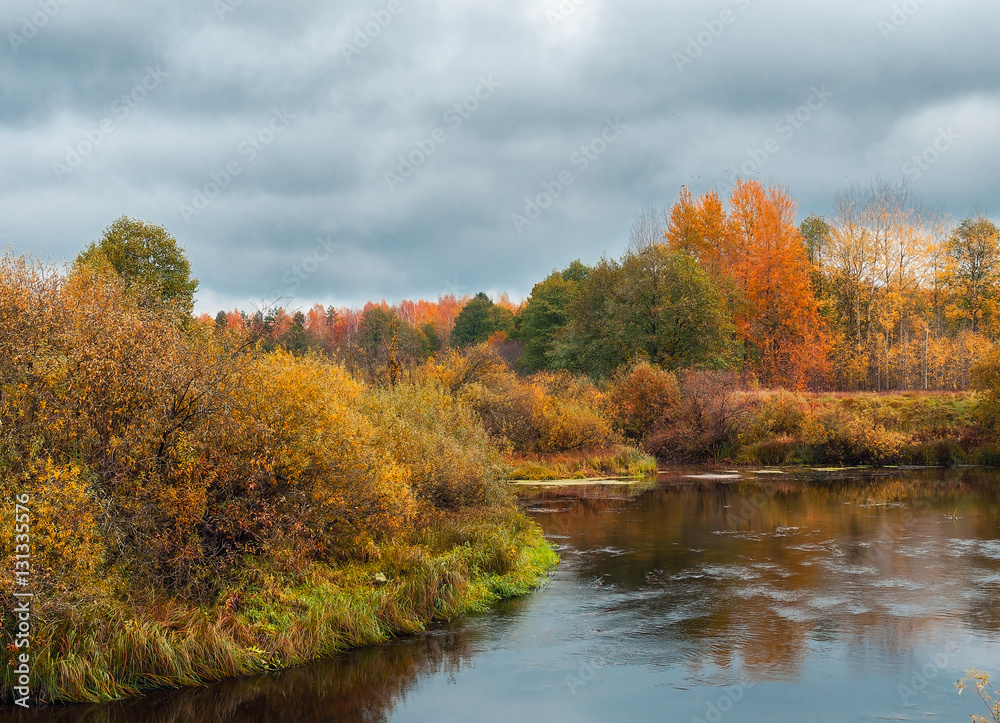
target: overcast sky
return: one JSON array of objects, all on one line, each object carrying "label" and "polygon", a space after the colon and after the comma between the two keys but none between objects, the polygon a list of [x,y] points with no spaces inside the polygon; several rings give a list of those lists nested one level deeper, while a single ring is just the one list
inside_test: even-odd
[{"label": "overcast sky", "polygon": [[648,1],[644,0],[510,0],[502,3],[438,0],[266,3],[261,0],[4,0],[0,13],[0,245],[51,260],[70,259],[122,213],[165,225],[185,248],[200,283],[197,310],[211,312],[278,295],[292,297],[291,307],[437,296],[444,293],[509,292],[517,299],[555,267],[621,253],[635,212],[648,205],[669,206],[685,183],[695,192],[731,185],[734,174],[785,184],[805,214],[829,214],[834,193],[877,176],[904,181],[925,204],[962,218],[976,207],[998,217],[1000,76],[996,50],[1000,6],[980,0],[845,0],[821,3],[786,0]]}]

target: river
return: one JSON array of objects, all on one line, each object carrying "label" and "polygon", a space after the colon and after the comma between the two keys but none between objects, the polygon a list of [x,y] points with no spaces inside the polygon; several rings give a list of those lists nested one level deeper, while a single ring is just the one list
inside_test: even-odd
[{"label": "river", "polygon": [[552,488],[527,491],[526,505],[563,558],[545,589],[521,599],[504,602],[490,612],[437,626],[427,634],[271,675],[104,706],[73,707],[25,717],[33,720],[158,722],[275,721],[670,721],[799,723],[803,721],[967,721],[980,704],[972,692],[958,695],[953,684],[969,666],[1000,674],[1000,474],[978,470],[889,470],[877,471],[767,470],[732,474],[681,469],[652,482],[629,486]]}]

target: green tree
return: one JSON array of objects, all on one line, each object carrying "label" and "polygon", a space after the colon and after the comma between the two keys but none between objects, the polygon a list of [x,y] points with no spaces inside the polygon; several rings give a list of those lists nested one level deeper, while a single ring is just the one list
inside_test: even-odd
[{"label": "green tree", "polygon": [[468,347],[484,342],[493,334],[498,331],[509,332],[513,330],[514,324],[514,316],[510,310],[495,304],[485,293],[480,292],[463,307],[456,318],[450,337],[451,345],[457,347]]},{"label": "green tree", "polygon": [[304,328],[306,319],[303,311],[296,311],[292,317],[292,323],[278,341],[287,351],[299,356],[308,352],[309,344]]},{"label": "green tree", "polygon": [[426,345],[427,351],[431,354],[435,354],[440,351],[443,347],[442,335],[438,328],[438,324],[434,322],[428,322],[419,327],[426,340]]},{"label": "green tree", "polygon": [[728,365],[732,357],[734,327],[727,315],[723,298],[696,260],[691,255],[668,251],[663,245],[656,245],[627,257],[621,267],[620,278],[613,305],[613,315],[618,321],[620,331],[630,352],[666,369],[704,368],[721,369]]},{"label": "green tree", "polygon": [[610,376],[621,366],[629,361],[629,352],[617,328],[613,302],[620,276],[620,268],[615,260],[602,259],[588,274],[586,282],[582,284],[569,310],[569,321],[566,326],[556,337],[552,353],[554,365],[558,368],[581,372],[599,378]]},{"label": "green tree", "polygon": [[823,267],[824,256],[829,245],[831,234],[831,228],[824,217],[811,214],[800,224],[800,232],[805,241],[807,252],[810,262],[819,267]]},{"label": "green tree", "polygon": [[100,241],[90,244],[76,259],[76,264],[88,264],[109,265],[123,279],[126,289],[137,287],[153,291],[167,304],[177,307],[187,315],[191,314],[198,281],[191,277],[189,262],[173,236],[162,226],[123,216],[106,228]]},{"label": "green tree", "polygon": [[556,335],[568,324],[570,307],[590,270],[577,260],[562,272],[554,272],[543,281],[536,284],[526,304],[518,316],[515,337],[525,344],[524,353],[520,360],[521,367],[530,372],[553,367],[556,363]]},{"label": "green tree", "polygon": [[558,334],[554,354],[560,366],[598,377],[611,376],[623,365],[644,360],[667,369],[705,368],[724,369],[732,359],[734,329],[727,313],[724,299],[695,259],[684,252],[671,251],[658,243],[626,256],[621,263],[603,260],[592,270],[570,307],[569,320],[564,332]]},{"label": "green tree", "polygon": [[357,346],[352,357],[354,366],[364,371],[373,379],[386,378],[384,372],[388,372],[392,364],[407,365],[423,361],[428,357],[427,339],[423,332],[402,321],[392,310],[377,306],[373,306],[364,312],[359,325]]}]

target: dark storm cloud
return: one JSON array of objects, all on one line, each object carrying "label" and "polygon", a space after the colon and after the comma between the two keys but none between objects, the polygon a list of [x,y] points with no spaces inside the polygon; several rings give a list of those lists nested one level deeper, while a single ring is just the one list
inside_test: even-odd
[{"label": "dark storm cloud", "polygon": [[[680,186],[724,188],[737,174],[786,184],[805,212],[827,213],[834,193],[877,176],[907,181],[924,203],[961,217],[978,204],[991,216],[1000,212],[994,169],[1000,159],[995,118],[1000,99],[991,33],[1000,9],[970,0],[854,1],[820,4],[773,0],[612,3],[606,0],[519,0],[503,4],[405,0],[352,3],[187,0],[130,4],[108,0],[13,0],[0,9],[0,149],[0,230],[2,242],[46,258],[69,258],[123,213],[165,224],[185,246],[201,283],[198,309],[212,311],[279,293],[294,302],[354,303],[484,289],[524,294],[553,267],[619,253],[638,208],[671,204]],[[558,197],[546,208],[532,208],[540,193]]]}]

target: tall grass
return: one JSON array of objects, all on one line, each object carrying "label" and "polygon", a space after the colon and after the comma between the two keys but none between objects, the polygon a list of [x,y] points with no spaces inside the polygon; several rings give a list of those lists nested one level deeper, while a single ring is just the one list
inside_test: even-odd
[{"label": "tall grass", "polygon": [[[217,604],[205,608],[171,597],[151,595],[124,601],[102,601],[74,609],[44,626],[44,637],[35,641],[33,676],[40,700],[51,702],[103,702],[166,688],[188,686],[297,665],[352,648],[384,642],[394,636],[422,631],[430,622],[485,609],[499,599],[526,594],[544,581],[547,570],[558,560],[537,526],[512,510],[487,514],[471,513],[430,524],[407,541],[383,550],[380,562],[332,566],[316,563],[294,578],[257,560],[248,562],[241,579],[224,591]],[[9,700],[14,681],[10,665],[0,673],[0,692]]]}]

